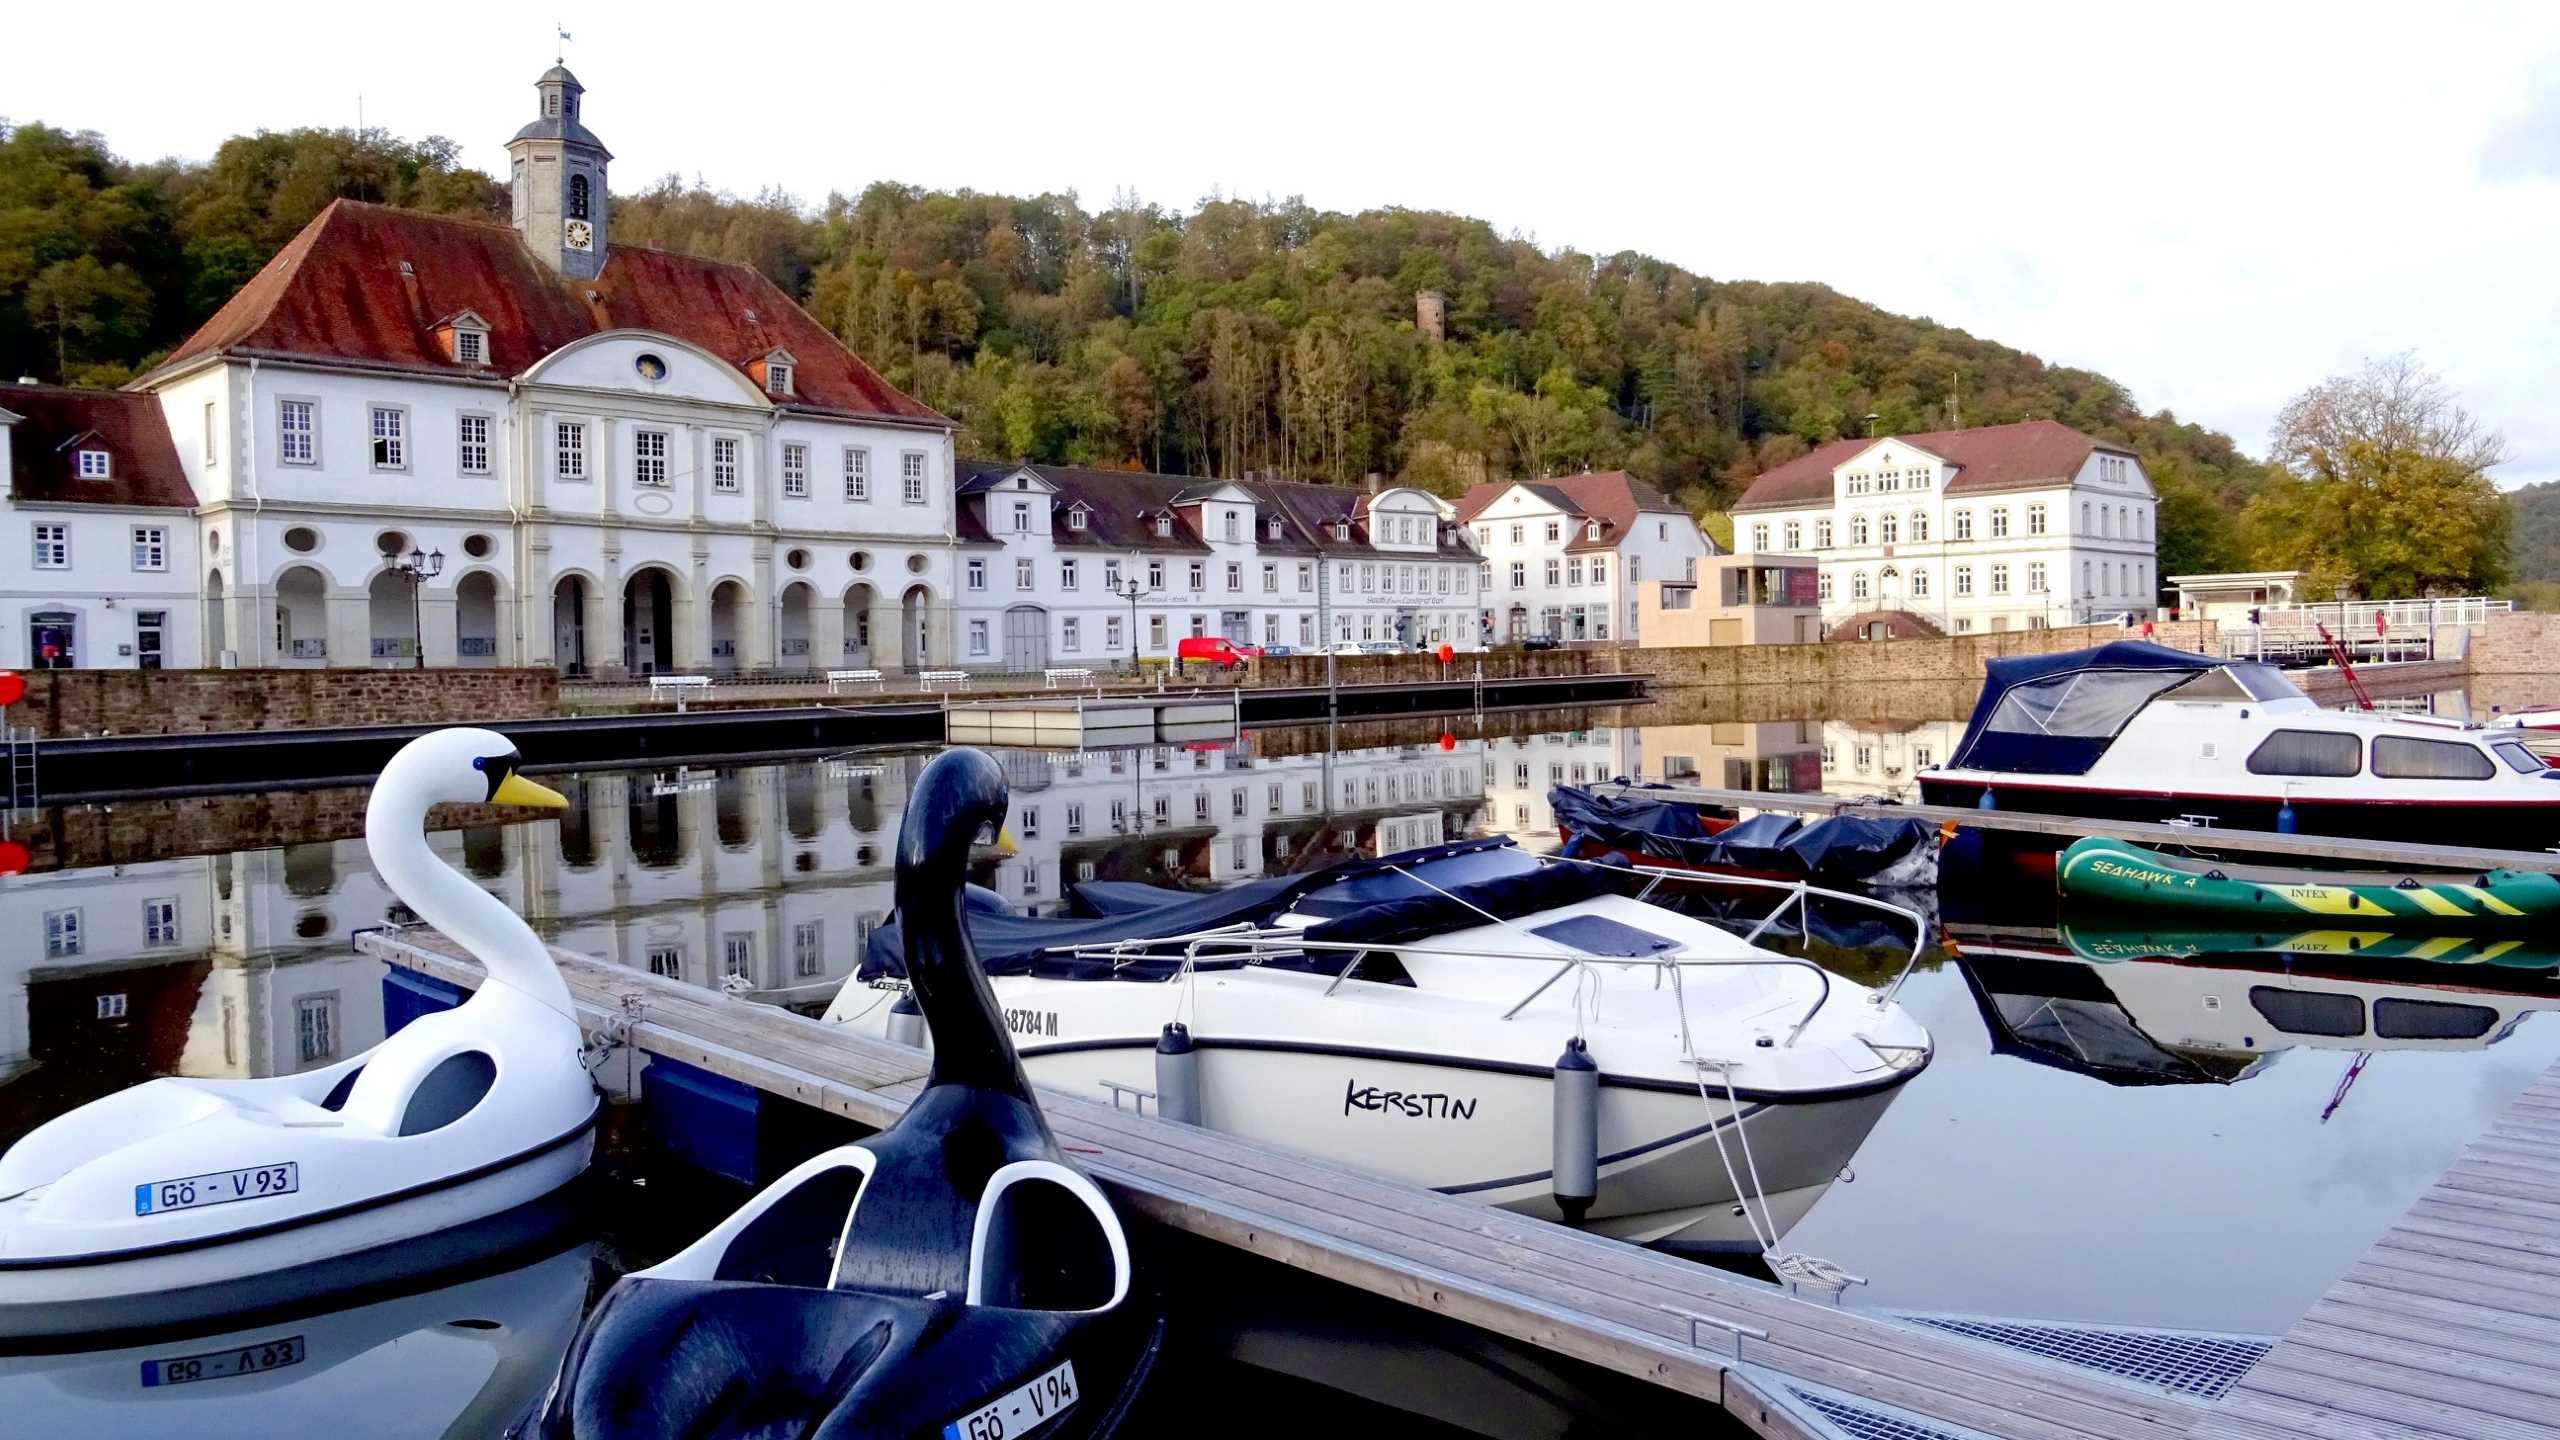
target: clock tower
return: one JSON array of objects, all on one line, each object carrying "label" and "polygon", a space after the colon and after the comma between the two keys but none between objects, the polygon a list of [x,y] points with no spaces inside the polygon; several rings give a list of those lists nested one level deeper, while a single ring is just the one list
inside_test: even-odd
[{"label": "clock tower", "polygon": [[586,280],[599,276],[605,264],[608,227],[607,166],[611,157],[601,141],[581,123],[583,86],[564,66],[556,65],[537,80],[540,109],[537,118],[520,129],[510,142],[513,224],[538,260],[568,278]]}]

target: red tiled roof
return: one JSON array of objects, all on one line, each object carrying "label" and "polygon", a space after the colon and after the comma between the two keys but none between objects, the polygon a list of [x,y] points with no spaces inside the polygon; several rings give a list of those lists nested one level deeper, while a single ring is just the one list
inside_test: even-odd
[{"label": "red tiled roof", "polygon": [[[11,495],[22,501],[141,505],[192,509],[196,502],[158,400],[149,394],[56,387],[0,386],[0,408],[21,418],[11,428]],[[75,453],[81,449],[103,449],[109,454],[110,476],[102,480],[82,480],[75,475]]]},{"label": "red tiled roof", "polygon": [[544,269],[509,226],[340,199],[326,208],[171,356],[169,366],[223,351],[333,361],[453,376],[473,372],[448,360],[433,334],[438,321],[467,309],[488,320],[490,371],[513,375],[574,341],[615,328],[654,331],[692,343],[740,369],[783,346],[797,358],[788,408],[947,426],[946,418],[887,383],[771,281],[749,266],[633,246],[611,246],[603,273],[591,283],[567,279]]},{"label": "red tiled roof", "polygon": [[1733,508],[1734,512],[1827,504],[1833,495],[1832,471],[1852,457],[1882,440],[1897,440],[1956,465],[1958,473],[1944,487],[1947,494],[1983,493],[2064,483],[2075,475],[2093,451],[2130,455],[2134,452],[2113,442],[2099,441],[2055,421],[2035,420],[1996,426],[1829,442],[1758,477]]}]

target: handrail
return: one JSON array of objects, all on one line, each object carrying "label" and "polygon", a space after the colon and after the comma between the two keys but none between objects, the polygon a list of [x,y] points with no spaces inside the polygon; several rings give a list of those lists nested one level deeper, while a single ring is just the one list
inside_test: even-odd
[{"label": "handrail", "polygon": [[[1700,884],[1734,885],[1749,888],[1787,890],[1798,907],[1810,895],[1892,913],[1910,922],[1914,931],[1911,951],[1903,967],[1889,987],[1877,993],[1874,1002],[1880,1009],[1891,1004],[1928,944],[1929,922],[1917,909],[1868,896],[1802,882],[1638,865],[1612,865],[1579,857],[1556,855],[1538,857],[1543,861],[1573,863],[1614,872],[1653,876],[1657,884],[1664,879]],[[1784,901],[1744,938],[1747,944],[1765,930],[1787,906]]]},{"label": "handrail", "polygon": [[[1148,956],[1156,947],[1182,944],[1180,976],[1193,970],[1204,947],[1223,947],[1239,955],[1303,955],[1311,952],[1363,954],[1385,948],[1401,954],[1472,960],[1558,961],[1556,954],[1454,947],[1306,940],[1300,931],[1238,926],[1192,935],[1104,942],[1097,944],[1050,947],[1040,953],[1064,957],[1114,961],[1114,968]],[[1815,1000],[1782,1043],[1790,1047],[1829,999],[1832,977],[1818,963],[1799,957],[1768,953],[1737,957],[1692,956],[1676,953],[1646,957],[1598,957],[1576,954],[1563,957],[1557,969],[1501,1017],[1509,1021],[1559,979],[1580,967],[1611,963],[1658,968],[1782,966],[1813,971],[1819,986]]]}]

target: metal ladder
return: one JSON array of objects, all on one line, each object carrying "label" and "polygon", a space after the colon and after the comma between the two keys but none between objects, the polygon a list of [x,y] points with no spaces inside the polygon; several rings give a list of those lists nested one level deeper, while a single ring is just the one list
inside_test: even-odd
[{"label": "metal ladder", "polygon": [[38,806],[39,797],[36,742],[31,731],[0,722],[0,752],[5,752],[5,775],[0,775],[6,789],[0,792],[0,837],[5,837],[21,810],[32,811]]}]

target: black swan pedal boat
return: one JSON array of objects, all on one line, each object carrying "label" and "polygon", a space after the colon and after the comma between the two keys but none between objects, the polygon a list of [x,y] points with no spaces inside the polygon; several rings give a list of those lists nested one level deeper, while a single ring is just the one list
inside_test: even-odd
[{"label": "black swan pedal boat", "polygon": [[896,890],[912,990],[934,1042],[927,1086],[897,1123],[874,1137],[825,1152],[796,1167],[701,1239],[662,1264],[627,1275],[605,1297],[573,1343],[528,1435],[586,1440],[952,1436],[962,1440],[1087,1440],[1113,1433],[1144,1383],[1162,1338],[1161,1314],[1133,1290],[1127,1235],[1106,1196],[1060,1152],[1027,1081],[962,921],[964,872],[973,839],[1005,817],[1008,791],[997,763],[977,750],[952,749],[921,773],[898,839]]}]

